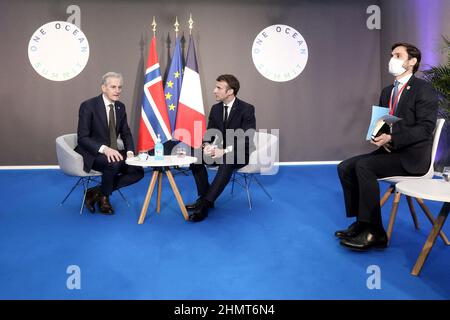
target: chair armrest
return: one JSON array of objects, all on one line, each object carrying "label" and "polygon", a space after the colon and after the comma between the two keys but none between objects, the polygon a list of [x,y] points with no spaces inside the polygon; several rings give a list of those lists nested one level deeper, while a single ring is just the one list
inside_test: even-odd
[{"label": "chair armrest", "polygon": [[83,176],[86,174],[83,169],[83,159],[81,155],[74,150],[66,143],[62,137],[58,137],[56,140],[56,151],[57,155],[58,163],[62,171],[66,174],[72,176]]}]

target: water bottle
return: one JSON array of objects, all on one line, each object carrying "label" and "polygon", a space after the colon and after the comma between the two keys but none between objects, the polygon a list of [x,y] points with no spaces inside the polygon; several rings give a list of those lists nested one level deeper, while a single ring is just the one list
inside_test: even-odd
[{"label": "water bottle", "polygon": [[155,150],[155,160],[163,160],[164,158],[164,147],[162,143],[161,144],[160,134],[158,134],[157,143],[156,141]]}]

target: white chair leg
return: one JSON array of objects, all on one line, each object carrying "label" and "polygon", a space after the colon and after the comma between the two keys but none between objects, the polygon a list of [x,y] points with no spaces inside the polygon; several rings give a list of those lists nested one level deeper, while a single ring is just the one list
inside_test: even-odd
[{"label": "white chair leg", "polygon": [[248,179],[247,174],[244,174],[245,189],[246,189],[249,206],[249,209],[252,210],[252,204],[251,197],[249,189],[250,188],[251,176]]},{"label": "white chair leg", "polygon": [[81,178],[83,181],[83,197],[80,209],[80,215],[81,215],[83,210],[86,196],[89,184],[91,180],[91,177],[86,178],[88,179],[82,178]]},{"label": "white chair leg", "polygon": [[126,203],[129,208],[130,206],[130,204],[126,198],[120,190],[121,189],[117,189],[117,190],[123,199]]},{"label": "white chair leg", "polygon": [[272,202],[273,200],[273,199],[265,188],[256,177],[256,176],[253,175],[253,178],[258,184],[268,197],[269,197]]},{"label": "white chair leg", "polygon": [[388,243],[389,244],[391,240],[393,229],[394,224],[398,209],[399,202],[401,197],[401,193],[397,192],[396,191],[392,207],[389,222],[387,233]]},{"label": "white chair leg", "polygon": [[[255,174],[251,173],[241,173],[237,172],[238,178],[233,178],[233,184],[235,182],[242,186],[246,190],[250,211],[252,208],[252,201],[250,191],[250,185],[253,179],[256,183],[257,183],[266,195],[272,202],[274,200],[273,199],[267,190],[257,178]],[[237,179],[243,178],[243,183]]]},{"label": "white chair leg", "polygon": [[394,191],[395,189],[395,185],[390,185],[389,187],[383,196],[380,200],[380,207],[384,207],[383,206],[385,203],[390,197]]},{"label": "white chair leg", "polygon": [[68,193],[64,199],[60,204],[61,207],[67,199],[75,189],[80,183],[81,182],[82,182],[83,177],[80,177],[76,183],[72,188],[69,193]]},{"label": "white chair leg", "polygon": [[236,171],[233,171],[232,182],[231,195],[233,195],[234,187],[236,176]]}]

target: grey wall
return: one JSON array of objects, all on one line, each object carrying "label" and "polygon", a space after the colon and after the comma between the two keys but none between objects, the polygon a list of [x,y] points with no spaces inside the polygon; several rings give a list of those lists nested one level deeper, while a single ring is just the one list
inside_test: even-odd
[{"label": "grey wall", "polygon": [[[76,131],[78,110],[80,102],[100,93],[99,80],[102,74],[111,70],[122,72],[125,78],[125,87],[121,100],[126,104],[131,126],[136,132],[141,96],[144,62],[147,55],[151,18],[155,14],[158,24],[158,50],[163,72],[168,62],[166,40],[169,34],[173,37],[173,19],[177,15],[186,33],[188,16],[191,11],[195,22],[193,35],[196,44],[206,112],[214,102],[212,92],[216,76],[222,73],[233,73],[241,80],[240,97],[256,106],[258,128],[280,128],[280,161],[339,160],[354,154],[372,149],[364,140],[372,105],[377,103],[381,85],[390,79],[383,79],[386,49],[396,34],[395,15],[382,13],[382,30],[368,30],[366,26],[366,7],[376,3],[385,8],[393,8],[389,1],[360,0],[328,1],[299,0],[295,1],[137,1],[30,1],[0,1],[0,30],[2,41],[0,58],[3,63],[0,80],[0,97],[3,111],[0,121],[1,165],[56,164],[54,140],[58,135]],[[81,28],[88,38],[90,46],[90,59],[84,71],[74,79],[64,82],[51,82],[39,76],[32,68],[28,60],[27,47],[30,37],[38,27],[50,21],[67,19],[66,9],[71,3],[81,6]],[[300,31],[308,44],[309,62],[300,77],[285,83],[275,83],[264,78],[255,70],[251,57],[251,46],[256,35],[264,28],[275,23],[287,24]],[[401,4],[393,7],[400,12],[403,8]],[[387,33],[383,27],[394,30]]]}]

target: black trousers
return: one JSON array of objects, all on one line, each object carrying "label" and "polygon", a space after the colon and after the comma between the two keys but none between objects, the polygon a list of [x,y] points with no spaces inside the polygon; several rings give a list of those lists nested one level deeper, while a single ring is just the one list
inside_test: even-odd
[{"label": "black trousers", "polygon": [[399,153],[389,153],[381,148],[371,153],[356,156],[341,162],[338,166],[338,173],[343,190],[346,213],[347,217],[357,217],[358,221],[371,223],[382,227],[382,221],[380,203],[380,193],[378,179],[390,176],[396,176],[411,175],[402,167]]},{"label": "black trousers", "polygon": [[[100,153],[95,159],[92,168],[93,169],[102,173],[101,190],[103,194],[107,196],[111,195],[113,191],[126,186],[130,185],[139,181],[144,177],[144,171],[142,167],[132,166],[127,165],[124,160],[113,162],[109,162],[106,156]],[[125,160],[126,158],[126,151],[119,151],[122,155]]]},{"label": "black trousers", "polygon": [[234,170],[237,166],[230,164],[222,164],[218,165],[218,171],[211,184],[209,183],[207,170],[204,164],[199,164],[191,164],[190,168],[192,172],[196,183],[198,195],[202,198],[209,201],[209,202],[213,203],[223,191],[230,180],[232,176]]}]

